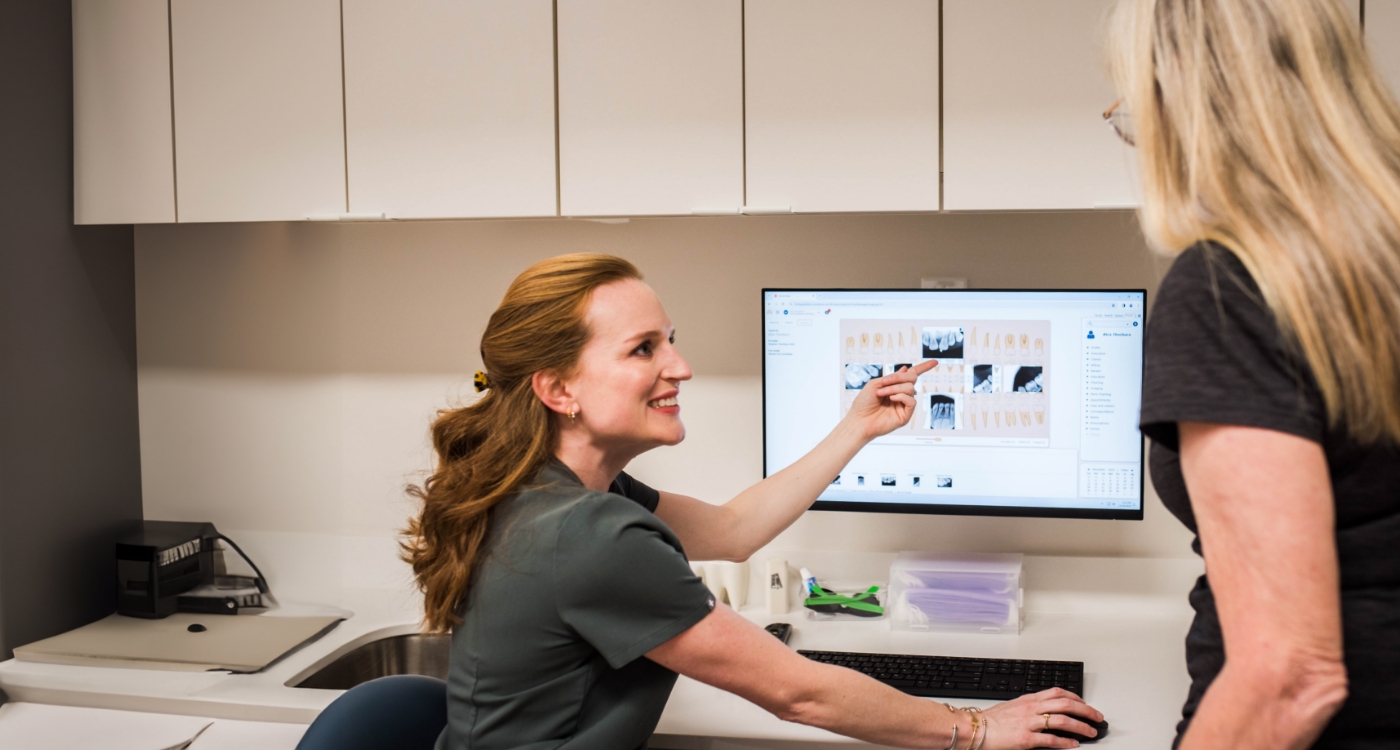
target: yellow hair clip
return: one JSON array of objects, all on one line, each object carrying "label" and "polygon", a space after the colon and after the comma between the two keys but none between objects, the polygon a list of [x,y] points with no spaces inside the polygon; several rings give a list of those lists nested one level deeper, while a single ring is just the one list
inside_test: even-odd
[{"label": "yellow hair clip", "polygon": [[485,372],[480,370],[475,373],[473,380],[475,390],[479,393],[491,387],[489,379]]}]

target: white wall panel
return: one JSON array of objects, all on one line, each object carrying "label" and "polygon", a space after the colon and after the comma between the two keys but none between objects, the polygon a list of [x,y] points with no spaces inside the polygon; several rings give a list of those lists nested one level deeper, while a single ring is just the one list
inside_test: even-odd
[{"label": "white wall panel", "polygon": [[756,207],[791,206],[795,212],[938,210],[938,0],[748,0],[745,6],[746,146],[747,204]]},{"label": "white wall panel", "polygon": [[561,211],[565,215],[619,215],[686,214],[697,208],[737,208],[743,203],[742,27],[741,0],[558,0],[558,66]]},{"label": "white wall panel", "polygon": [[346,211],[342,96],[340,6],[338,0],[171,0],[177,178],[181,222],[300,220],[313,215],[335,215]]},{"label": "white wall panel", "polygon": [[168,9],[166,0],[73,0],[74,149],[74,222],[80,224],[172,222],[176,220],[172,133]]},{"label": "white wall panel", "polygon": [[1365,36],[1368,49],[1379,70],[1391,86],[1393,91],[1400,97],[1400,0],[1367,0],[1365,7]]},{"label": "white wall panel", "polygon": [[379,0],[344,0],[346,117],[349,203],[351,213],[386,213],[393,218],[542,216],[556,214],[553,8],[551,0],[404,0],[390,4]]},{"label": "white wall panel", "polygon": [[1101,113],[1117,98],[1102,61],[1103,22],[1112,0],[946,0],[944,7],[944,209],[952,210],[1078,209],[1137,204],[1132,169],[1132,153],[1102,121]]}]

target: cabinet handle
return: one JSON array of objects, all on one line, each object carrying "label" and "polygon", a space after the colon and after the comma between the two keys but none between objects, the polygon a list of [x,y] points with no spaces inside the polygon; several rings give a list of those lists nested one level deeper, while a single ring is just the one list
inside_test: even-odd
[{"label": "cabinet handle", "polygon": [[382,212],[376,213],[350,213],[328,214],[315,214],[306,216],[304,220],[311,221],[381,221],[390,219],[386,214]]},{"label": "cabinet handle", "polygon": [[744,206],[740,210],[743,215],[765,215],[788,214],[792,213],[792,206]]}]

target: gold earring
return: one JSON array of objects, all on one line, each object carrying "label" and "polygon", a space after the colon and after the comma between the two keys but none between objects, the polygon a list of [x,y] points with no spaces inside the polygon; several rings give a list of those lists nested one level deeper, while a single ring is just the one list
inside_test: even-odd
[{"label": "gold earring", "polygon": [[568,418],[572,421],[575,419],[576,414],[575,410],[572,406],[567,413]]}]

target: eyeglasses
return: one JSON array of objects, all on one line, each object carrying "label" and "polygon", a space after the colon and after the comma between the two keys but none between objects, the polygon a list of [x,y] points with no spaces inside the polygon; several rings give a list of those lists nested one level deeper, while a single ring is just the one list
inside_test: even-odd
[{"label": "eyeglasses", "polygon": [[1135,140],[1130,113],[1123,104],[1123,100],[1119,99],[1103,113],[1104,120],[1113,130],[1117,136],[1130,146],[1135,146]]}]

